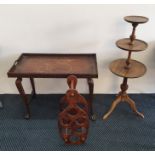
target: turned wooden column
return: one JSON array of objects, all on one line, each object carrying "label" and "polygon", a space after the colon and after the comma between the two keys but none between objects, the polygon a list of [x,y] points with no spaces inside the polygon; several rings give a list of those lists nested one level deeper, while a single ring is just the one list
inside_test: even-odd
[{"label": "turned wooden column", "polygon": [[133,112],[134,112],[141,117],[144,118],[144,115],[142,113],[138,112],[137,108],[136,107],[135,102],[128,96],[126,92],[128,88],[128,86],[127,82],[128,78],[124,78],[123,81],[123,82],[120,87],[121,89],[121,90],[116,98],[113,102],[109,110],[103,117],[104,120],[108,118],[111,113],[113,112],[117,105],[121,102],[125,102],[129,104]]},{"label": "turned wooden column", "polygon": [[136,31],[136,27],[140,24],[144,23],[148,21],[148,18],[140,16],[127,16],[123,19],[128,22],[131,23],[133,28],[130,37],[128,38],[121,39],[116,42],[117,47],[126,51],[128,51],[128,55],[127,59],[119,59],[114,61],[110,64],[110,68],[111,72],[123,78],[123,82],[120,87],[121,89],[116,98],[112,103],[112,104],[109,110],[108,111],[103,117],[104,120],[107,119],[114,110],[119,103],[122,102],[127,102],[130,106],[133,111],[134,112],[141,117],[144,118],[144,115],[137,110],[135,103],[127,94],[128,85],[127,83],[129,78],[138,78],[142,76],[146,73],[146,69],[145,65],[140,62],[131,59],[131,56],[132,52],[137,52],[144,51],[147,47],[148,46],[147,43],[141,40],[136,39],[136,34],[135,36]]},{"label": "turned wooden column", "polygon": [[135,31],[136,33],[136,28],[138,25],[138,23],[132,23],[133,28],[132,33],[130,36],[130,45],[133,45],[133,42],[136,38]]}]

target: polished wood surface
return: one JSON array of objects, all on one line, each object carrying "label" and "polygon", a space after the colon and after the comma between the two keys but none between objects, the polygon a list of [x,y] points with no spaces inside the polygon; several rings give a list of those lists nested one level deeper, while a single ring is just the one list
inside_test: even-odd
[{"label": "polished wood surface", "polygon": [[148,46],[149,45],[145,42],[141,40],[136,39],[134,40],[133,41],[131,45],[131,39],[129,38],[123,38],[125,39],[121,39],[116,42],[117,47],[119,47],[121,49],[129,51],[137,52],[144,51]]},{"label": "polished wood surface", "polygon": [[50,54],[30,53],[25,53],[20,56],[15,62],[11,68],[8,72],[8,77],[15,77],[17,78],[16,83],[17,88],[24,102],[25,107],[26,111],[25,118],[29,120],[31,115],[30,111],[29,102],[27,94],[26,94],[22,85],[22,78],[29,78],[32,88],[32,97],[35,97],[36,95],[35,83],[34,78],[66,78],[70,75],[74,74],[77,78],[84,78],[87,80],[89,91],[89,96],[88,101],[90,106],[89,107],[89,115],[92,120],[96,120],[96,116],[93,111],[93,97],[94,85],[92,77],[93,78],[97,78],[98,76],[96,54]]},{"label": "polished wood surface", "polygon": [[25,113],[24,117],[25,119],[29,119],[31,115],[30,110],[29,104],[28,97],[26,94],[22,85],[22,78],[17,78],[15,82],[17,88],[20,93],[21,96],[24,102],[25,108]]},{"label": "polished wood surface", "polygon": [[135,113],[142,118],[144,118],[144,115],[137,110],[135,103],[127,94],[126,92],[128,88],[127,80],[129,79],[125,78],[124,77],[123,82],[121,85],[121,90],[114,101],[113,101],[111,106],[107,113],[103,116],[103,120],[107,119],[115,109],[117,105],[121,102],[125,102],[128,103],[134,113]]},{"label": "polished wood surface", "polygon": [[77,80],[76,76],[72,75],[70,75],[69,77],[68,75],[67,81],[69,88],[65,95],[61,100],[60,103],[60,111],[58,119],[58,123],[60,134],[60,135],[65,142],[65,143],[70,144],[80,144],[85,142],[87,138],[89,126],[89,119],[88,114],[89,108],[89,104],[83,96],[79,94],[77,90],[76,91]]},{"label": "polished wood surface", "polygon": [[130,67],[128,68],[126,68],[127,64],[126,63],[126,59],[120,59],[113,61],[110,65],[109,67],[112,73],[113,73],[121,77],[133,78],[137,78],[143,76],[145,74],[146,70],[146,69],[145,65],[140,62],[139,62],[135,60],[130,60]]},{"label": "polished wood surface", "polygon": [[149,19],[147,17],[141,16],[128,16],[124,17],[124,20],[130,23],[135,23],[139,24],[146,23]]},{"label": "polished wood surface", "polygon": [[94,110],[93,101],[94,95],[93,97],[94,91],[94,82],[92,78],[88,78],[87,80],[89,88],[89,97],[88,102],[89,100],[89,106],[90,104],[89,109],[90,119],[94,121],[98,118],[97,117],[95,113],[93,112]]},{"label": "polished wood surface", "polygon": [[77,76],[78,78],[82,78],[97,77],[98,73],[97,74],[97,69],[96,54],[22,54],[20,57],[13,66],[8,73],[9,78],[10,77],[28,77],[30,76],[42,78],[40,77],[47,77],[66,78],[68,75],[72,74]]},{"label": "polished wood surface", "polygon": [[119,103],[122,102],[127,102],[130,106],[133,111],[134,112],[141,117],[144,118],[144,115],[137,110],[135,103],[127,94],[128,84],[127,85],[128,78],[136,78],[140,77],[144,75],[146,71],[146,69],[145,65],[140,62],[131,59],[131,56],[132,52],[136,52],[143,51],[148,47],[147,43],[141,40],[136,39],[136,29],[138,25],[139,24],[144,23],[148,21],[148,18],[140,16],[128,16],[124,17],[124,20],[132,24],[132,32],[130,36],[130,38],[126,38],[118,40],[116,43],[117,47],[118,47],[121,49],[128,51],[128,55],[127,59],[120,59],[113,61],[110,65],[110,71],[118,76],[123,77],[123,82],[120,87],[121,87],[121,90],[114,101],[113,101],[111,106],[107,113],[103,116],[103,120],[107,119],[111,114]]}]

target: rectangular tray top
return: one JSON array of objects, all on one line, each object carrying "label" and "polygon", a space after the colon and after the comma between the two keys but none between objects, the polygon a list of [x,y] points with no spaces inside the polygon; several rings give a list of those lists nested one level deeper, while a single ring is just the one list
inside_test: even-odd
[{"label": "rectangular tray top", "polygon": [[8,72],[8,77],[31,77],[46,78],[50,77],[61,78],[65,78],[69,75],[73,74],[79,78],[97,78],[98,76],[96,54],[41,54],[35,53],[37,54],[31,53],[24,53],[16,60],[14,64]]}]

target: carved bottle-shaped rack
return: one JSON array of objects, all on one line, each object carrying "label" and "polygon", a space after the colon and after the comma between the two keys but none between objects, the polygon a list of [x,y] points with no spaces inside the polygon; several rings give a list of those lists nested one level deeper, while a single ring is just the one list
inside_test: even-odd
[{"label": "carved bottle-shaped rack", "polygon": [[76,89],[77,81],[77,80],[76,76],[72,75],[70,75],[67,79],[67,84],[68,82],[69,89],[66,93],[64,97],[61,99],[60,104],[60,110],[58,122],[59,130],[61,136],[65,142],[65,143],[72,144],[80,144],[85,142],[87,138],[89,125],[89,118],[88,114],[89,110],[89,106],[88,103],[85,98],[78,93]]}]

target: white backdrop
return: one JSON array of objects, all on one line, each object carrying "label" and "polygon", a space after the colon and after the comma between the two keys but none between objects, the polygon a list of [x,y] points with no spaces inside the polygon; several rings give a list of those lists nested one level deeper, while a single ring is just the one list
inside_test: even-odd
[{"label": "white backdrop", "polygon": [[[61,53],[97,53],[97,58],[99,75],[99,79],[94,79],[95,89],[95,93],[117,93],[120,89],[120,83],[122,82],[122,78],[115,76],[109,71],[108,66],[110,62],[118,58],[127,57],[127,52],[119,49],[114,45],[116,41],[121,38],[128,37],[131,33],[132,28],[130,24],[124,21],[122,17],[129,15],[139,15],[146,16],[150,19],[148,23],[139,25],[137,31],[137,38],[148,42],[149,47],[146,51],[138,53],[133,53],[133,58],[142,62],[147,66],[148,70],[146,75],[138,79],[129,80],[129,93],[155,93],[155,14],[155,5],[79,5],[65,5],[0,5],[0,93],[18,93],[14,83],[16,79],[7,77],[7,72],[19,55],[24,52]],[[64,93],[67,88],[66,79],[35,79],[36,85],[37,93]],[[83,93],[87,93],[88,91],[86,80],[79,80],[77,89]],[[26,92],[30,92],[31,88],[28,79],[24,79],[23,82]]]}]

